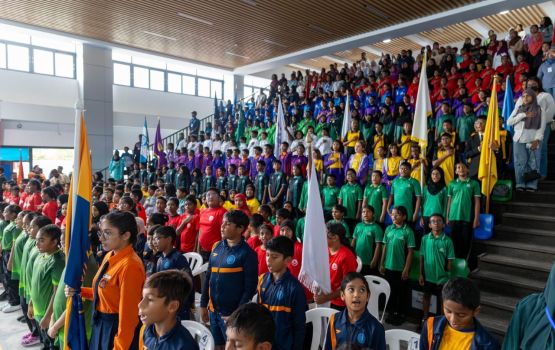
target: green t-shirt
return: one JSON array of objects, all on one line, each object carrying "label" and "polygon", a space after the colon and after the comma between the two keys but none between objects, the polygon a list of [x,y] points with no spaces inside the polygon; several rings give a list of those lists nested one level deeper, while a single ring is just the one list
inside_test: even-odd
[{"label": "green t-shirt", "polygon": [[347,223],[343,220],[340,221],[333,219],[328,222],[340,224],[344,227],[345,231],[346,238],[350,239],[352,238],[349,227],[348,227]]},{"label": "green t-shirt", "polygon": [[[60,281],[54,298],[53,307],[53,316],[55,320],[59,319],[62,314],[66,309],[66,303],[67,299],[64,292],[65,285],[64,281],[65,271],[65,267],[60,277]],[[87,262],[86,272],[84,278],[83,287],[92,287],[92,281],[98,269],[98,266],[93,254],[91,254]],[[90,339],[92,315],[92,301],[83,299],[83,309],[85,314],[85,318],[87,339]],[[59,331],[56,340],[56,344],[60,349],[64,349],[64,328],[62,327]]]},{"label": "green t-shirt", "polygon": [[470,139],[470,135],[474,132],[474,125],[476,118],[474,114],[471,114],[467,116],[463,115],[456,119],[456,131],[460,142],[464,143],[465,142]]},{"label": "green t-shirt", "polygon": [[15,221],[13,221],[8,224],[3,231],[2,240],[1,238],[2,250],[5,251],[10,251],[14,242],[22,231],[22,229],[18,229],[16,226]]},{"label": "green t-shirt", "polygon": [[382,243],[383,239],[383,232],[381,226],[374,222],[368,223],[361,222],[357,224],[354,230],[353,238],[356,240],[355,249],[356,255],[361,258],[363,265],[370,265],[373,258],[374,248],[375,250],[375,244]]},{"label": "green t-shirt", "polygon": [[472,218],[472,209],[474,201],[474,197],[481,197],[481,191],[480,186],[477,181],[469,178],[462,180],[458,178],[449,184],[447,193],[448,197],[451,197],[451,201],[450,210],[448,214],[448,219],[451,221],[461,221],[470,222]]},{"label": "green t-shirt", "polygon": [[12,272],[11,276],[12,280],[20,280],[21,265],[21,261],[24,247],[27,241],[29,236],[24,232],[18,236],[14,243],[14,247],[12,259]]},{"label": "green t-shirt", "polygon": [[406,248],[415,248],[415,240],[413,230],[406,224],[398,228],[394,223],[386,228],[383,243],[387,246],[384,262],[384,267],[389,270],[396,271],[403,271],[406,260]]},{"label": "green t-shirt", "polygon": [[433,214],[440,213],[444,218],[447,205],[447,187],[442,188],[439,192],[433,195],[428,191],[428,187],[425,187],[423,195],[423,217],[429,217]]},{"label": "green t-shirt", "polygon": [[364,198],[366,198],[366,203],[374,209],[374,216],[375,220],[379,221],[382,213],[383,200],[387,201],[388,197],[388,193],[384,185],[382,184],[375,186],[373,184],[369,184],[364,191]]},{"label": "green t-shirt", "polygon": [[3,234],[4,229],[6,228],[9,223],[10,222],[4,221],[6,220],[1,220],[0,223],[0,241],[2,240]]},{"label": "green t-shirt", "polygon": [[451,238],[442,233],[439,237],[435,238],[431,232],[423,236],[420,249],[420,256],[423,257],[424,265],[424,275],[426,281],[437,284],[444,284],[449,278],[449,276],[446,268],[448,260],[455,260],[454,247]]},{"label": "green t-shirt", "polygon": [[37,247],[36,246],[36,240],[35,243],[32,247],[29,253],[29,255],[25,269],[25,298],[28,300],[26,301],[30,300],[32,287],[31,283],[34,270],[34,266],[36,258],[40,255],[40,254]]},{"label": "green t-shirt", "polygon": [[331,211],[334,206],[338,204],[338,200],[340,189],[336,187],[325,186],[322,190],[323,198],[324,201],[323,206],[323,210],[332,212]]},{"label": "green t-shirt", "polygon": [[304,238],[305,221],[305,217],[301,217],[299,220],[298,218],[295,229],[295,234],[298,239],[300,239],[301,242],[303,242]]},{"label": "green t-shirt", "polygon": [[437,135],[441,135],[443,132],[443,122],[447,120],[450,120],[453,126],[454,119],[452,115],[448,114],[444,114],[438,118],[436,124],[436,128],[437,132],[436,133]]},{"label": "green t-shirt", "polygon": [[302,191],[304,182],[305,182],[304,178],[301,176],[292,176],[289,182],[289,199],[292,203],[293,207],[299,207]]},{"label": "green t-shirt", "polygon": [[45,314],[53,294],[53,287],[58,285],[60,281],[60,277],[65,265],[64,254],[59,250],[51,254],[42,253],[35,259],[33,274],[31,280],[31,299],[33,302],[33,308],[35,317],[42,318]]},{"label": "green t-shirt", "polygon": [[32,249],[36,244],[36,240],[29,237],[24,246],[21,259],[20,269],[19,290],[19,295],[25,297],[26,272],[27,265],[29,260],[29,256]]},{"label": "green t-shirt", "polygon": [[391,188],[391,192],[393,196],[393,203],[395,207],[400,206],[404,206],[407,210],[407,220],[412,221],[413,216],[414,212],[414,202],[417,197],[421,196],[421,192],[420,185],[414,178],[407,178],[399,177],[393,180]]},{"label": "green t-shirt", "polygon": [[304,181],[301,192],[298,208],[304,212],[305,211],[306,211],[308,199],[308,180],[307,180],[305,181]]},{"label": "green t-shirt", "polygon": [[342,200],[342,205],[347,209],[346,211],[345,218],[356,219],[357,212],[358,206],[358,201],[361,201],[363,199],[363,195],[361,187],[357,184],[351,184],[347,183],[341,187],[338,198]]},{"label": "green t-shirt", "polygon": [[[285,175],[283,172],[279,171],[280,172],[275,172],[271,174],[269,182],[269,192],[274,198],[278,194],[282,186],[285,186],[285,190],[287,184]],[[288,192],[284,191],[282,195],[284,195]]]}]

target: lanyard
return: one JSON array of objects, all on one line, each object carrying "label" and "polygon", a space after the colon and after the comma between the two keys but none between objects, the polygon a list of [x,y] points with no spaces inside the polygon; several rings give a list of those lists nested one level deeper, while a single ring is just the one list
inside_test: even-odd
[{"label": "lanyard", "polygon": [[555,330],[555,322],[552,317],[547,306],[546,307],[545,309],[546,315],[553,329]]}]

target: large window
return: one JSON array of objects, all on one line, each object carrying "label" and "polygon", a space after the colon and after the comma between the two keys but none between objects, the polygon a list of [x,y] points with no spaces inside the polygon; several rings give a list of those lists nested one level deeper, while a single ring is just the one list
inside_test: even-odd
[{"label": "large window", "polygon": [[[29,39],[30,44],[22,40],[16,41],[0,40],[0,69],[5,69],[63,77],[75,79],[75,74],[76,54],[73,52],[66,52],[53,48],[34,45],[35,41],[46,44],[48,43],[43,40],[33,40]],[[12,39],[22,39],[19,37],[9,37]],[[65,49],[67,45],[62,45]]]},{"label": "large window", "polygon": [[224,98],[224,84],[227,80],[222,73],[216,70],[203,69],[199,69],[185,65],[172,64],[141,57],[135,57],[123,52],[114,51],[112,57],[114,64],[114,84],[182,94],[192,95],[222,99]]}]

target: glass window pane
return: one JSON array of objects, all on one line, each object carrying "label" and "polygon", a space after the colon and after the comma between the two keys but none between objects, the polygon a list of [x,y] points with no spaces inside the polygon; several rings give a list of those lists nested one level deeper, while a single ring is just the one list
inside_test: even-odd
[{"label": "glass window pane", "polygon": [[8,68],[11,69],[25,71],[29,72],[29,48],[25,47],[13,45],[8,45]]},{"label": "glass window pane", "polygon": [[198,81],[198,88],[197,92],[198,96],[206,97],[210,97],[210,80],[206,79],[199,78]]},{"label": "glass window pane", "polygon": [[44,50],[33,49],[33,62],[34,72],[37,73],[53,75],[54,73],[54,57],[53,52]]},{"label": "glass window pane", "polygon": [[6,68],[6,45],[1,43],[0,44],[0,68]]},{"label": "glass window pane", "polygon": [[221,99],[223,98],[222,93],[222,83],[220,82],[215,81],[211,81],[211,84],[210,97],[215,97],[219,99]]},{"label": "glass window pane", "polygon": [[148,88],[149,88],[149,70],[145,68],[139,67],[134,67],[133,71],[134,85],[135,87]]},{"label": "glass window pane", "polygon": [[124,64],[120,64],[114,63],[113,69],[114,73],[114,84],[129,86],[130,86],[131,78],[131,69],[129,65]]},{"label": "glass window pane", "polygon": [[243,96],[246,97],[250,96],[252,93],[252,87],[248,86],[244,86],[244,91]]},{"label": "glass window pane", "polygon": [[182,84],[181,79],[181,75],[177,74],[168,73],[168,91],[170,92],[177,93],[181,93],[182,89],[181,84]]},{"label": "glass window pane", "polygon": [[156,70],[150,70],[150,89],[162,91],[164,91],[164,72]]},{"label": "glass window pane", "polygon": [[183,76],[182,79],[182,84],[183,88],[182,90],[184,94],[195,95],[195,77],[187,76]]},{"label": "glass window pane", "polygon": [[55,53],[55,75],[62,77],[75,78],[74,73],[74,56],[72,55],[59,53]]}]

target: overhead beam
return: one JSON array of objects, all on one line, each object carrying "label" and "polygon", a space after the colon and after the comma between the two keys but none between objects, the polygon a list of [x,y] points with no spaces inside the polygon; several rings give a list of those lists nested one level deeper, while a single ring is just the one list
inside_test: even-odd
[{"label": "overhead beam", "polygon": [[352,60],[347,59],[336,55],[330,54],[328,55],[326,55],[322,56],[322,58],[336,62],[340,64],[346,64],[344,63],[352,64]]},{"label": "overhead beam", "polygon": [[365,46],[360,46],[359,49],[360,49],[367,52],[377,56],[380,57],[383,51],[378,48],[375,47],[370,45],[363,45]]},{"label": "overhead beam", "polygon": [[498,13],[501,6],[504,10],[510,10],[541,3],[546,1],[538,0],[485,0],[451,10],[383,28],[301,50],[236,68],[233,74],[250,74],[264,70],[270,70],[276,67],[288,64],[292,62],[299,62],[313,57],[317,57],[334,53],[350,49],[354,47],[362,47],[372,43],[380,42],[385,39],[401,37],[418,33],[436,28],[450,25]]},{"label": "overhead beam", "polygon": [[418,44],[420,46],[424,47],[433,45],[433,41],[426,38],[418,34],[411,34],[404,37],[407,39]]},{"label": "overhead beam", "polygon": [[549,1],[539,4],[539,7],[543,10],[544,14],[545,14],[551,17],[555,12],[555,3],[552,1]]},{"label": "overhead beam", "polygon": [[489,26],[479,19],[473,19],[475,20],[471,20],[464,22],[468,25],[474,30],[479,33],[482,37],[486,38],[488,37],[488,33],[491,28],[489,28]]}]

